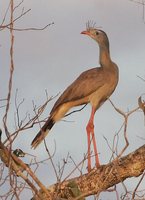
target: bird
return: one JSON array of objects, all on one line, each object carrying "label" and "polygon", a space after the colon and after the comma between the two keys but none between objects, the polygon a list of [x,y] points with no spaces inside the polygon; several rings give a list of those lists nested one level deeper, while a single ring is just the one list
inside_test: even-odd
[{"label": "bird", "polygon": [[91,114],[88,122],[86,127],[88,148],[87,155],[88,164],[87,167],[88,171],[91,171],[92,168],[91,163],[91,142],[94,148],[95,164],[98,169],[100,165],[96,142],[94,130],[94,116],[96,112],[101,106],[110,96],[114,91],[118,83],[119,77],[119,71],[118,67],[112,60],[110,54],[109,40],[107,34],[101,29],[96,27],[89,22],[87,22],[86,26],[86,30],[81,32],[81,34],[86,35],[93,39],[97,43],[99,47],[99,67],[95,67],[87,70],[81,73],[75,81],[66,88],[55,103],[46,122],[44,124],[41,129],[33,140],[31,144],[32,148],[36,148],[44,139],[55,124],[57,122],[61,120],[71,108],[82,105],[87,104],[91,104]]}]

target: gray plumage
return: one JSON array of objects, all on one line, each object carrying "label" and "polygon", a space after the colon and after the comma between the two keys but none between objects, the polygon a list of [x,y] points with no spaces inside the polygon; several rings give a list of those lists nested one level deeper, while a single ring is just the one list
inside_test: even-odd
[{"label": "gray plumage", "polygon": [[82,32],[82,34],[86,34],[88,35],[98,43],[99,47],[100,53],[99,57],[100,67],[90,69],[84,72],[68,87],[67,88],[58,99],[54,105],[50,113],[50,116],[47,121],[36,136],[32,142],[32,147],[35,148],[41,143],[46,136],[49,131],[53,126],[56,122],[63,118],[64,116],[72,107],[77,106],[88,103],[90,103],[95,111],[106,101],[108,97],[112,94],[116,87],[118,82],[118,69],[117,65],[113,62],[112,61],[110,57],[109,45],[109,41],[107,36],[105,32],[91,27],[87,27],[87,30]]}]

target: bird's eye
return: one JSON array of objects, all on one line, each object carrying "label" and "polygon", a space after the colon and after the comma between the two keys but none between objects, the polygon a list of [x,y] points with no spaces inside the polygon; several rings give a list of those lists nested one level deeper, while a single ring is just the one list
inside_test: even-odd
[{"label": "bird's eye", "polygon": [[96,31],[96,35],[99,35],[99,33],[100,32]]}]

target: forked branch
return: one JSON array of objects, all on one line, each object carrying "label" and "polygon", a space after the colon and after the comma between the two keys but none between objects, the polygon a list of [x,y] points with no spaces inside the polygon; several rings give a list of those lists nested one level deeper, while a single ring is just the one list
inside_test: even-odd
[{"label": "forked branch", "polygon": [[[133,177],[137,177],[143,173],[145,169],[145,145],[143,145],[143,146],[131,153],[119,159],[117,159],[110,163],[109,164],[100,166],[100,168],[96,169],[95,167],[91,172],[78,177],[50,186],[48,189],[49,192],[53,198],[46,198],[45,194],[43,191],[39,191],[39,195],[40,195],[42,199],[48,200],[65,199],[70,199],[67,197],[71,197],[74,200],[81,200],[88,196],[98,194],[103,191],[123,181],[128,178]],[[36,196],[32,199],[35,200],[39,200]],[[72,191],[80,191],[77,194]],[[54,193],[57,191],[57,194]]]}]

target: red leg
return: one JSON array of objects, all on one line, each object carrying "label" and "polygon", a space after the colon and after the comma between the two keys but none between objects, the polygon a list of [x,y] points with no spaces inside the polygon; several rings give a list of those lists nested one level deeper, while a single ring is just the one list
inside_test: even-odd
[{"label": "red leg", "polygon": [[94,150],[96,165],[96,167],[99,167],[100,166],[98,154],[97,149],[95,137],[94,130],[94,118],[95,110],[93,107],[92,110],[89,122],[88,123],[86,128],[87,132],[88,142],[88,171],[92,170],[91,169],[91,160],[90,156],[91,156],[90,149],[91,141],[90,136],[92,133],[92,138]]},{"label": "red leg", "polygon": [[99,167],[100,165],[98,154],[96,142],[94,131],[94,129],[93,127],[92,133],[92,137],[94,150],[95,157],[96,167]]},{"label": "red leg", "polygon": [[[91,149],[90,149],[91,139],[90,139],[90,132],[87,130],[87,140],[88,140],[88,171],[90,171],[91,170]],[[87,128],[86,128],[87,129]]]}]

